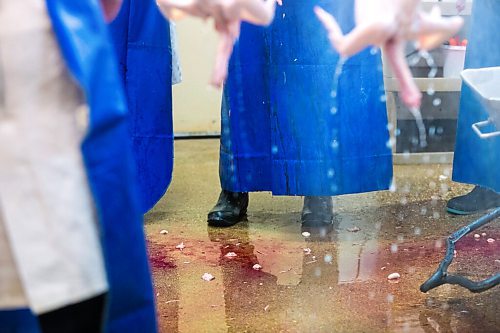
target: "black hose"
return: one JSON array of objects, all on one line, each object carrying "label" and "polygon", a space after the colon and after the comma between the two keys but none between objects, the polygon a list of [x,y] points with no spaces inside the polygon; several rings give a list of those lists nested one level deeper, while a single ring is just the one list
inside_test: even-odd
[{"label": "black hose", "polygon": [[448,274],[447,270],[454,258],[455,244],[456,242],[466,235],[492,221],[499,217],[500,217],[500,207],[485,215],[468,225],[463,227],[448,237],[447,242],[447,248],[445,256],[435,273],[425,282],[420,287],[421,292],[427,292],[435,288],[444,284],[450,284],[459,285],[467,289],[472,292],[477,293],[493,288],[500,283],[500,274],[497,274],[487,279],[476,282],[459,275]]}]

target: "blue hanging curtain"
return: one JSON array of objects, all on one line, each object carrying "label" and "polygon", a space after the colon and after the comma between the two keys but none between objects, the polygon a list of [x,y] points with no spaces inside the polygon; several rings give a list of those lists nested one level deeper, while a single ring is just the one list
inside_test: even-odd
[{"label": "blue hanging curtain", "polygon": [[[488,119],[488,113],[481,104],[479,99],[467,85],[463,84],[461,97],[453,171],[453,181],[478,185],[500,192],[500,178],[498,170],[500,163],[500,138],[480,139],[472,129],[472,124]],[[465,68],[476,68],[500,66],[500,35],[498,31],[500,24],[500,0],[478,0],[473,3],[471,27],[465,64]]]},{"label": "blue hanging curtain", "polygon": [[97,0],[82,1],[66,0],[47,0],[47,6],[60,47],[69,69],[83,90],[90,109],[88,133],[82,145],[82,150],[88,177],[99,219],[102,237],[102,243],[109,286],[109,295],[105,331],[118,333],[135,332],[156,332],[156,319],[151,277],[147,258],[140,203],[137,186],[137,177],[129,130],[129,119],[123,87],[120,81],[113,46]]},{"label": "blue hanging curtain", "polygon": [[327,34],[313,12],[313,7],[318,4],[337,18],[345,33],[354,27],[354,1],[304,0],[300,1],[284,1],[282,6],[278,6],[275,20],[268,29],[244,24],[232,57],[222,103],[222,130],[220,164],[221,187],[234,192],[271,191],[276,195],[335,195],[388,189],[392,178],[392,154],[389,141],[380,52],[368,49],[346,61],[338,80],[333,77],[340,59],[328,42]]},{"label": "blue hanging curtain", "polygon": [[164,194],[171,180],[173,167],[173,129],[172,125],[171,52],[169,24],[160,13],[154,0],[124,0],[123,6],[118,16],[110,26],[112,36],[118,57],[121,76],[125,87],[128,105],[131,116],[131,134],[133,143],[134,157],[136,162],[138,173],[142,212],[147,212]]}]

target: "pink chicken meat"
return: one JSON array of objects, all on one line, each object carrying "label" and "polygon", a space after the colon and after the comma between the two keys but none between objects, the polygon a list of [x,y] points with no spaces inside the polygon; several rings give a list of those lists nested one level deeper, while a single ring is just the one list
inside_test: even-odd
[{"label": "pink chicken meat", "polygon": [[100,0],[101,6],[103,9],[104,15],[106,22],[110,22],[111,21],[115,18],[118,13],[120,9],[122,4],[122,0]]},{"label": "pink chicken meat", "polygon": [[274,18],[275,6],[275,0],[156,0],[159,6],[165,16],[171,19],[178,19],[186,15],[196,16],[203,18],[213,17],[216,30],[220,33],[220,38],[213,72],[211,80],[211,84],[217,87],[221,87],[227,75],[227,68],[234,44],[239,35],[241,22],[244,21],[257,25],[265,26],[270,24]]},{"label": "pink chicken meat", "polygon": [[423,12],[420,7],[421,0],[355,0],[355,17],[356,27],[349,33],[344,35],[334,17],[319,7],[315,7],[316,14],[328,32],[329,39],[332,45],[342,57],[349,57],[361,51],[370,45],[381,47],[387,58],[390,66],[394,72],[400,86],[400,95],[405,105],[411,108],[419,108],[421,103],[421,94],[413,79],[405,57],[405,45],[407,41],[415,41],[418,50],[429,50],[436,47],[459,31],[463,24],[463,19],[457,16],[446,18],[441,16],[439,7],[435,6],[430,13]]}]

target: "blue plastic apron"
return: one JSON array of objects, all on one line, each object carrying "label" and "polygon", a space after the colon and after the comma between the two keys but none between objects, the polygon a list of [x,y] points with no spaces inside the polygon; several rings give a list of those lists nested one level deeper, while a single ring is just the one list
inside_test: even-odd
[{"label": "blue plastic apron", "polygon": [[[80,1],[68,0],[46,0],[47,8],[64,58],[69,69],[85,94],[90,109],[89,130],[81,146],[100,225],[103,250],[109,287],[108,302],[106,312],[105,332],[124,333],[131,332],[156,332],[156,319],[151,277],[147,258],[134,160],[129,130],[129,120],[124,91],[120,80],[112,43],[97,0]],[[39,329],[36,321],[28,310],[0,312],[0,332],[23,332],[36,333]]]},{"label": "blue plastic apron", "polygon": [[275,20],[269,28],[261,28],[244,24],[231,61],[222,104],[222,130],[220,164],[220,175],[222,187],[227,190],[238,192],[259,191],[271,191],[276,195],[335,195],[388,189],[392,178],[392,156],[389,141],[380,52],[368,49],[349,59],[344,66],[338,82],[338,89],[333,89],[336,84],[334,74],[339,57],[332,49],[327,38],[327,34],[313,12],[313,7],[318,4],[336,16],[345,33],[354,28],[353,1],[335,1],[299,0],[295,1],[284,1],[282,7],[278,6]]},{"label": "blue plastic apron", "polygon": [[154,0],[125,0],[117,18],[110,26],[111,31],[118,57],[121,76],[125,87],[127,97],[128,107],[131,114],[131,131],[134,152],[138,173],[142,212],[147,212],[162,197],[171,181],[173,166],[173,129],[172,125],[171,52],[169,24],[160,13]]},{"label": "blue plastic apron", "polygon": [[[488,114],[481,104],[478,98],[469,87],[464,84],[462,90],[453,169],[453,181],[483,186],[500,192],[500,138],[480,139],[472,129],[472,124],[488,119]],[[500,0],[478,0],[473,3],[472,17],[470,34],[465,63],[465,68],[476,68],[500,66]]]}]

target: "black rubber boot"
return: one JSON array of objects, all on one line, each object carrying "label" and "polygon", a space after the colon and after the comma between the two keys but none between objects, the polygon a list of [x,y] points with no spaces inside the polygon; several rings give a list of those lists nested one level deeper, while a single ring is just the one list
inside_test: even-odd
[{"label": "black rubber boot", "polygon": [[447,211],[452,214],[461,215],[466,215],[483,212],[487,211],[494,208],[500,207],[500,194],[488,189],[478,186],[476,186],[471,192],[465,195],[453,198],[448,201],[447,206]]},{"label": "black rubber boot", "polygon": [[333,202],[332,197],[328,196],[305,196],[304,199],[304,204],[301,216],[301,222],[303,227],[315,227],[328,226],[333,224],[334,217],[333,212]]},{"label": "black rubber boot", "polygon": [[233,192],[222,190],[217,203],[209,213],[208,216],[208,225],[216,227],[229,227],[246,220],[246,216],[249,199],[248,193]]}]

